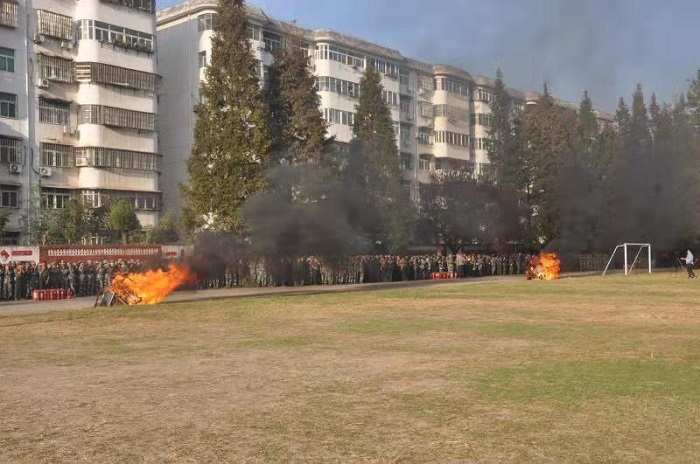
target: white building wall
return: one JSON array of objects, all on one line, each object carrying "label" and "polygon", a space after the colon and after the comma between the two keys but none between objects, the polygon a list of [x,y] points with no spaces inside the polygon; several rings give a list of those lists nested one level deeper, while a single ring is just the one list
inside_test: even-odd
[{"label": "white building wall", "polygon": [[18,2],[17,27],[6,25],[0,25],[0,46],[14,51],[14,71],[0,71],[0,92],[16,96],[16,114],[14,118],[6,117],[0,117],[0,135],[18,140],[20,155],[18,167],[12,166],[7,162],[0,162],[0,186],[19,187],[18,206],[0,207],[0,211],[11,213],[5,229],[11,235],[18,234],[21,229],[21,217],[26,214],[27,200],[32,179],[28,165],[31,161],[31,148],[29,141],[31,134],[29,118],[32,107],[32,102],[28,90],[30,84],[27,73],[27,25],[26,21],[28,4],[24,2]]}]

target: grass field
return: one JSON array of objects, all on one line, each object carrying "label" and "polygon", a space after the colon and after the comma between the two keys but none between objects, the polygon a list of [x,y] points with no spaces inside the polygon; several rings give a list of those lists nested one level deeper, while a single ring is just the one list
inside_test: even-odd
[{"label": "grass field", "polygon": [[238,299],[145,307],[99,309],[0,318],[0,462],[308,462],[581,461],[700,462],[700,282],[661,273],[653,275],[569,278],[550,282],[542,281],[443,286],[361,293]]}]

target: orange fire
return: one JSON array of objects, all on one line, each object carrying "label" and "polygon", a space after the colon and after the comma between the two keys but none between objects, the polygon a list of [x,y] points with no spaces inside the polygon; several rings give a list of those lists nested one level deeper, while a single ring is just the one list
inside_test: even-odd
[{"label": "orange fire", "polygon": [[170,263],[167,271],[159,269],[138,273],[117,274],[113,279],[109,287],[130,305],[142,305],[159,303],[169,294],[183,284],[193,284],[198,279],[188,266],[175,263]]},{"label": "orange fire", "polygon": [[539,264],[541,267],[541,271],[537,277],[543,280],[550,280],[557,279],[559,275],[560,271],[560,261],[559,256],[555,253],[546,253],[542,252],[539,257]]}]

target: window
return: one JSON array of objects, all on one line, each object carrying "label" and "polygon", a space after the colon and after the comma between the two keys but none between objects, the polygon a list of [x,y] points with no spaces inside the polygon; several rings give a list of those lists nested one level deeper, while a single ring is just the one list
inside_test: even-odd
[{"label": "window", "polygon": [[430,159],[431,159],[430,155],[420,155],[419,158],[419,170],[424,171],[429,171],[430,169]]},{"label": "window", "polygon": [[465,148],[469,147],[469,136],[465,134],[458,133],[449,131],[437,131],[435,134],[435,139],[436,143],[446,143],[446,144]]},{"label": "window", "polygon": [[16,231],[5,231],[3,235],[0,239],[0,244],[7,246],[15,245],[19,245],[20,241],[20,232]]},{"label": "window", "polygon": [[201,68],[205,68],[207,65],[207,52],[205,51],[201,51],[198,55],[198,66],[201,70]]},{"label": "window", "polygon": [[474,138],[469,146],[473,149],[481,150],[485,150],[488,149],[488,143],[489,139],[487,138]]},{"label": "window", "polygon": [[402,68],[399,72],[399,81],[401,85],[408,86],[410,85],[410,79],[408,73],[408,71]]},{"label": "window", "polygon": [[449,122],[456,124],[468,125],[470,120],[469,113],[467,109],[455,106],[442,104],[444,105],[434,105],[434,117],[447,117]]},{"label": "window", "polygon": [[17,118],[16,108],[16,104],[17,96],[14,94],[4,93],[0,92],[0,117],[9,118]]},{"label": "window", "polygon": [[469,93],[469,89],[468,84],[444,77],[437,77],[435,80],[435,90],[442,90],[461,96],[468,97]]},{"label": "window", "polygon": [[248,24],[247,27],[248,38],[252,40],[259,41],[257,42],[262,41],[262,30],[259,26],[255,25]]},{"label": "window", "polygon": [[359,97],[360,91],[360,87],[358,83],[353,82],[326,76],[319,76],[316,81],[317,91],[328,91],[337,93],[343,95],[347,95],[354,98]]},{"label": "window", "polygon": [[412,154],[403,152],[401,154],[401,164],[400,166],[402,170],[408,170],[413,169],[413,158]]},{"label": "window", "polygon": [[476,91],[476,100],[488,103],[492,102],[494,99],[494,95],[490,92],[482,88],[477,88]]},{"label": "window", "polygon": [[19,185],[4,185],[0,185],[0,207],[11,207],[15,208],[19,207]]},{"label": "window", "polygon": [[434,109],[432,104],[425,102],[419,102],[419,112],[421,117],[430,118],[432,119],[434,116]]},{"label": "window", "polygon": [[489,114],[477,113],[476,116],[477,116],[477,120],[476,121],[478,125],[486,126],[487,127],[491,127],[491,115]]},{"label": "window", "polygon": [[422,75],[419,79],[419,89],[426,91],[430,91],[434,90],[434,82],[432,77]]},{"label": "window", "polygon": [[40,195],[41,207],[48,209],[62,209],[66,207],[70,199],[71,195],[70,190],[42,187]]},{"label": "window", "polygon": [[340,110],[331,108],[324,108],[324,118],[328,124],[340,124],[344,125],[353,126],[355,121],[355,113]]},{"label": "window", "polygon": [[210,30],[214,29],[213,28],[214,13],[204,13],[198,16],[198,31],[200,32]]},{"label": "window", "polygon": [[37,32],[40,34],[61,39],[73,40],[72,21],[70,17],[58,14],[53,12],[42,10],[37,10]]},{"label": "window", "polygon": [[125,48],[131,48],[150,52],[154,51],[155,40],[153,35],[143,32],[122,27],[99,21],[85,19],[80,21],[78,36],[81,39],[89,39],[112,44],[119,45]]},{"label": "window", "polygon": [[387,105],[392,106],[397,106],[398,104],[398,94],[395,92],[390,91],[386,90],[382,90],[382,94],[381,92],[382,99]]},{"label": "window", "polygon": [[398,77],[399,73],[399,67],[397,64],[389,62],[384,60],[378,59],[373,59],[375,69],[380,73],[387,75],[391,77]]},{"label": "window", "polygon": [[400,129],[400,137],[401,143],[405,146],[406,146],[410,145],[411,139],[411,135],[412,131],[410,126],[403,124],[401,124]]},{"label": "window", "polygon": [[81,105],[79,109],[79,124],[98,124],[123,128],[147,131],[151,132],[155,130],[155,114],[124,109],[115,107],[98,105]]},{"label": "window", "polygon": [[135,210],[142,210],[155,211],[160,209],[160,202],[161,194],[156,192],[140,192],[105,190],[82,190],[81,195],[85,204],[91,207],[98,207],[106,205],[112,201],[125,200],[131,204]]},{"label": "window", "polygon": [[101,0],[110,3],[125,6],[129,8],[135,9],[151,14],[155,13],[155,0]]},{"label": "window", "polygon": [[41,152],[40,163],[41,166],[57,167],[70,167],[73,165],[72,160],[72,146],[52,143],[41,143],[40,148]]},{"label": "window", "polygon": [[73,82],[73,62],[67,59],[39,54],[38,57],[38,61],[41,77],[44,78],[68,83]]},{"label": "window", "polygon": [[22,151],[23,145],[21,139],[9,137],[0,136],[0,163],[5,163],[22,164]]},{"label": "window", "polygon": [[75,163],[76,166],[86,166],[116,168],[156,171],[161,170],[161,155],[156,153],[142,152],[103,147],[74,147]]},{"label": "window", "polygon": [[419,127],[417,137],[419,144],[428,145],[433,145],[433,133],[432,129],[424,127]]},{"label": "window", "polygon": [[5,26],[11,27],[15,28],[19,26],[19,8],[18,4],[16,0],[0,0],[0,25]]},{"label": "window", "polygon": [[156,74],[149,73],[102,63],[88,62],[83,62],[75,64],[75,70],[76,80],[80,82],[92,82],[115,85],[121,87],[137,89],[141,90],[154,91],[157,77]]},{"label": "window", "polygon": [[359,68],[365,68],[365,60],[364,56],[339,47],[323,44],[315,45],[315,50],[314,55],[315,59],[324,60],[331,60]]},{"label": "window", "polygon": [[276,50],[281,47],[281,38],[279,35],[269,32],[263,31],[263,39],[265,50],[272,52]]},{"label": "window", "polygon": [[60,125],[70,125],[70,103],[61,101],[51,100],[44,98],[40,98],[39,101],[40,122],[44,123]]},{"label": "window", "polygon": [[14,70],[15,60],[14,55],[14,51],[15,50],[3,47],[0,47],[0,71],[12,72],[13,74]]}]

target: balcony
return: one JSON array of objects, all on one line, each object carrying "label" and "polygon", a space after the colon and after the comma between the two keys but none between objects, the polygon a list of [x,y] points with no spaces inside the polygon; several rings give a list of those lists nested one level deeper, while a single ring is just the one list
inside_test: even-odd
[{"label": "balcony", "polygon": [[19,7],[17,2],[12,0],[0,0],[0,26],[15,28],[19,27]]}]

